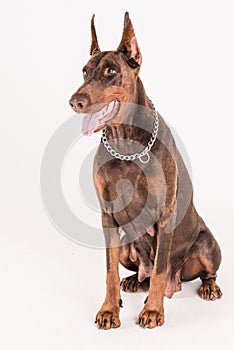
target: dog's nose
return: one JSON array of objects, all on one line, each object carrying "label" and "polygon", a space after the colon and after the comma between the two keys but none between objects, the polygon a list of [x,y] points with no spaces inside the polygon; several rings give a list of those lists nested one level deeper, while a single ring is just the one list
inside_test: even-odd
[{"label": "dog's nose", "polygon": [[69,103],[73,110],[78,113],[81,112],[86,109],[89,103],[89,99],[85,95],[79,94],[81,95],[74,96],[73,95],[69,102]]}]

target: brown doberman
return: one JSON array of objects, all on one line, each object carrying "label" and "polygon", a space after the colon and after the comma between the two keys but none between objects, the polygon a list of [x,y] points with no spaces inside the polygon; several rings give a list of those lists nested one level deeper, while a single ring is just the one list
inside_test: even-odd
[{"label": "brown doberman", "polygon": [[[106,245],[107,274],[106,281],[106,298],[96,317],[96,322],[99,328],[106,329],[120,327],[119,313],[121,305],[120,289],[133,292],[148,280],[149,284],[149,293],[142,311],[139,316],[139,324],[143,327],[152,328],[164,324],[164,310],[163,303],[164,295],[171,297],[177,291],[181,290],[181,280],[189,281],[199,277],[202,282],[199,293],[204,300],[214,300],[221,297],[222,293],[216,282],[216,273],[222,260],[219,246],[204,222],[196,211],[193,202],[193,191],[190,177],[170,131],[162,118],[155,110],[152,102],[148,99],[139,76],[142,57],[128,13],[125,13],[123,34],[118,50],[101,52],[97,39],[93,16],[91,23],[92,40],[90,53],[91,58],[83,69],[84,83],[71,97],[70,104],[75,112],[84,114],[82,128],[84,136],[100,130],[104,133],[94,160],[94,181],[102,212],[102,222]],[[126,268],[136,273],[120,282],[118,269],[119,261]],[[148,148],[152,135],[157,137]],[[121,232],[125,233],[121,239]],[[145,153],[140,151],[147,149]]]}]

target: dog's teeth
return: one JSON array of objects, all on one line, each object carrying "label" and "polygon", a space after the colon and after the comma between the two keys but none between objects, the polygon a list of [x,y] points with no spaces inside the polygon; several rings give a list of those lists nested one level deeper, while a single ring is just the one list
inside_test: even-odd
[{"label": "dog's teeth", "polygon": [[114,101],[112,101],[108,106],[108,112],[112,111],[114,107]]}]

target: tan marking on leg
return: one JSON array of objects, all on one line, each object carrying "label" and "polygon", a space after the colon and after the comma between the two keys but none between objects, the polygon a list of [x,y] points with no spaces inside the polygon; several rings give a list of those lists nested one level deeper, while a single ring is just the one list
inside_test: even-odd
[{"label": "tan marking on leg", "polygon": [[116,328],[120,326],[119,312],[121,303],[120,290],[120,281],[118,269],[120,252],[120,238],[117,227],[110,232],[109,227],[113,227],[114,223],[113,218],[106,214],[102,214],[102,220],[103,228],[106,242],[107,262],[106,289],[106,295],[105,300],[101,308],[97,314],[96,317],[95,323],[97,323],[98,327],[106,330],[112,328]]},{"label": "tan marking on leg", "polygon": [[157,326],[162,326],[164,323],[164,310],[163,305],[164,291],[166,287],[166,283],[167,273],[163,272],[162,274],[156,275],[155,273],[151,276],[150,285],[149,295],[143,309],[139,315],[139,323],[141,327],[146,328],[153,328]]}]

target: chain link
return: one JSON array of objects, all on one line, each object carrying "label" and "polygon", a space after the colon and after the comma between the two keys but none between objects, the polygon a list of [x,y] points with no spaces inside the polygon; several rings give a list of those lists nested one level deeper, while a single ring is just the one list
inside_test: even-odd
[{"label": "chain link", "polygon": [[[132,155],[124,155],[117,152],[111,147],[107,139],[106,132],[105,127],[102,131],[102,141],[106,149],[111,155],[117,159],[129,161],[132,161],[138,159],[143,163],[148,163],[150,157],[149,153],[157,137],[158,132],[159,122],[158,114],[152,101],[150,100],[149,100],[151,103],[153,107],[154,115],[154,120],[153,129],[150,140],[149,141],[145,149],[140,153],[136,153]],[[146,160],[141,159],[145,156],[147,156]]]}]

